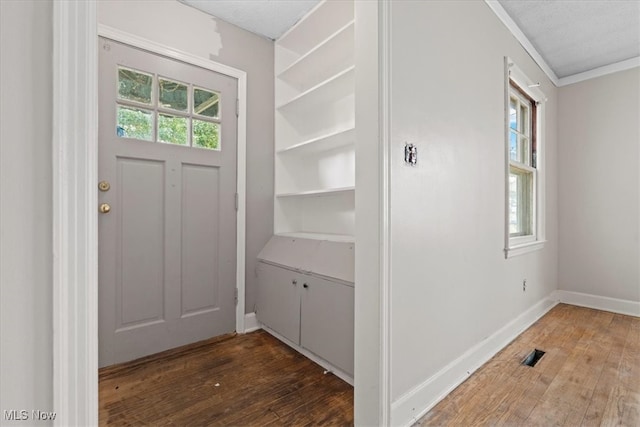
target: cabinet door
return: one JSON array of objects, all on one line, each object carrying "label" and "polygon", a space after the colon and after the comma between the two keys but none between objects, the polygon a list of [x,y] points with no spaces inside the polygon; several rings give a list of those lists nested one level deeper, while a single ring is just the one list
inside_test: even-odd
[{"label": "cabinet door", "polygon": [[286,269],[258,262],[258,302],[256,314],[259,321],[296,344],[300,345],[300,300],[297,287],[301,286],[299,274]]},{"label": "cabinet door", "polygon": [[353,287],[309,276],[302,276],[303,286],[301,293],[301,346],[311,351],[347,373],[353,375],[354,359],[354,291]]}]

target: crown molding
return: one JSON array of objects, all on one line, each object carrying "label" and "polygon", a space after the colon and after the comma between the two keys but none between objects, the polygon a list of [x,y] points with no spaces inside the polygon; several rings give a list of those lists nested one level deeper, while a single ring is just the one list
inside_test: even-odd
[{"label": "crown molding", "polygon": [[640,56],[636,57],[590,70],[583,72],[560,78],[559,81],[559,86],[564,86],[595,78],[621,71],[630,69],[640,67]]},{"label": "crown molding", "polygon": [[560,80],[526,36],[518,26],[508,14],[497,0],[485,0],[485,2],[508,29],[537,64],[544,72],[556,87],[560,85]]},{"label": "crown molding", "polygon": [[640,56],[579,73],[559,78],[547,63],[522,31],[500,4],[498,0],[485,0],[485,2],[518,41],[527,52],[553,83],[556,87],[560,87],[591,79],[637,67],[640,67]]}]

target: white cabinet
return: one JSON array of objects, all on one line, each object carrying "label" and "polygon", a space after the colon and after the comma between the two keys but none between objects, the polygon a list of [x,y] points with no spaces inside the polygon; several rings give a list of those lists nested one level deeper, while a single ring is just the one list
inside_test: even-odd
[{"label": "white cabinet", "polygon": [[352,0],[322,2],[275,43],[275,96],[276,100],[275,129],[276,134],[274,224],[276,234],[342,241],[352,241],[355,229],[355,117],[354,5]]},{"label": "white cabinet", "polygon": [[277,332],[294,343],[299,344],[300,338],[300,299],[298,287],[299,274],[286,269],[259,262],[257,272],[259,280],[257,316],[260,322]]},{"label": "white cabinet", "polygon": [[294,344],[315,354],[346,373],[352,376],[354,365],[354,289],[352,285],[332,281],[282,267],[259,262],[258,269],[258,278],[259,288],[256,315],[259,321]]},{"label": "white cabinet", "polygon": [[258,282],[258,301],[256,311],[257,318],[264,325],[284,338],[292,344],[310,352],[352,377],[354,366],[354,286],[353,282],[354,243],[335,242],[273,236],[260,253],[257,272]]},{"label": "white cabinet", "polygon": [[354,287],[310,276],[305,279],[301,293],[300,322],[300,345],[353,376],[354,364]]},{"label": "white cabinet", "polygon": [[304,353],[317,356],[352,378],[353,374],[355,190],[355,25],[353,0],[324,0],[275,43],[275,165],[274,235],[259,255],[257,318],[270,330]]}]

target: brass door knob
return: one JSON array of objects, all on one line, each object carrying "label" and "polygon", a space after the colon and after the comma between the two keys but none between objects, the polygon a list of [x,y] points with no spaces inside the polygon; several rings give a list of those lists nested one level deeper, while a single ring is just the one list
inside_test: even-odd
[{"label": "brass door knob", "polygon": [[109,213],[111,209],[110,205],[106,203],[101,203],[99,207],[99,211],[104,214]]},{"label": "brass door knob", "polygon": [[110,185],[109,182],[105,181],[101,181],[98,186],[100,191],[105,192],[109,190],[110,189]]}]

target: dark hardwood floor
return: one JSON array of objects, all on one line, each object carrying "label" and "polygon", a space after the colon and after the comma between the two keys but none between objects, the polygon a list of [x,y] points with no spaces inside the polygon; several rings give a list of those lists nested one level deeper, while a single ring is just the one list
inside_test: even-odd
[{"label": "dark hardwood floor", "polygon": [[[418,421],[417,426],[613,426],[640,427],[640,318],[561,304],[553,309],[489,361]],[[534,367],[524,366],[520,363],[534,347],[547,352]]]},{"label": "dark hardwood floor", "polygon": [[101,369],[99,373],[100,411],[100,425],[197,426],[335,425],[346,426],[353,424],[353,388],[332,374],[324,374],[322,368],[263,331],[258,331],[244,335],[234,335],[222,337],[168,351],[131,362]]},{"label": "dark hardwood floor", "polygon": [[[227,336],[180,348],[100,371],[100,425],[199,426],[256,426],[353,425],[353,388],[332,374],[324,375],[322,368],[286,346],[265,332],[258,331],[245,335]],[[640,426],[640,318],[560,304],[506,347],[417,422],[423,426],[464,426],[491,425],[524,426],[594,426],[607,425]],[[521,362],[534,347],[547,352],[534,368],[522,366]]]}]

